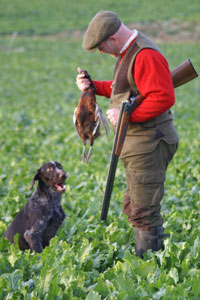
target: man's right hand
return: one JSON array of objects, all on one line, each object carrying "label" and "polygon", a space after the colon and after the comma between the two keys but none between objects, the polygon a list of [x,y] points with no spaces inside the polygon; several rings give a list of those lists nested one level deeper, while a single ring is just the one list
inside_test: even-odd
[{"label": "man's right hand", "polygon": [[79,89],[83,92],[89,88],[90,84],[90,82],[88,78],[85,78],[85,75],[81,73],[82,71],[83,70],[79,67],[78,66],[77,70],[79,74],[77,75],[76,79],[76,83]]}]

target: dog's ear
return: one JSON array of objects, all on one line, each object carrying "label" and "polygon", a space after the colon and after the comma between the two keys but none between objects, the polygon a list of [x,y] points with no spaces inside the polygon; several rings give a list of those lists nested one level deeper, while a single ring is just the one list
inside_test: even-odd
[{"label": "dog's ear", "polygon": [[34,185],[36,180],[39,180],[40,176],[40,169],[38,169],[35,174],[33,178],[31,188],[29,189],[32,189]]}]

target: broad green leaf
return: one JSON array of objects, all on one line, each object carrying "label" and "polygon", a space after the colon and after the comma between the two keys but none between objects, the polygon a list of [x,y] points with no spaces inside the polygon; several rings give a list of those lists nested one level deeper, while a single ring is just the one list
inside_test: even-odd
[{"label": "broad green leaf", "polygon": [[199,237],[197,237],[194,242],[194,244],[191,250],[191,256],[194,257],[195,257],[199,254],[200,256],[200,241]]},{"label": "broad green leaf", "polygon": [[17,262],[18,257],[16,253],[12,252],[12,253],[8,258],[9,261],[13,268],[13,265],[14,267],[16,260]]},{"label": "broad green leaf", "polygon": [[193,278],[192,283],[192,290],[195,296],[195,297],[199,297],[200,295],[200,283],[199,285],[200,281],[200,271],[198,270]]},{"label": "broad green leaf", "polygon": [[101,296],[96,292],[94,291],[90,291],[85,299],[88,300],[101,300]]},{"label": "broad green leaf", "polygon": [[172,278],[174,280],[175,284],[177,284],[179,280],[179,276],[178,271],[176,268],[172,268],[168,274],[168,276]]},{"label": "broad green leaf", "polygon": [[[199,296],[199,199],[200,166],[199,159],[200,126],[199,119],[200,104],[199,97],[200,91],[198,78],[176,89],[176,103],[171,109],[174,115],[174,122],[180,137],[178,150],[168,168],[165,185],[165,196],[162,203],[162,214],[166,231],[171,234],[170,239],[165,239],[165,251],[148,252],[143,260],[135,256],[135,242],[132,227],[127,218],[122,212],[122,205],[126,183],[124,168],[120,160],[118,164],[107,221],[103,222],[99,221],[101,207],[114,135],[112,131],[108,141],[102,129],[101,137],[96,139],[90,163],[86,164],[80,161],[82,145],[72,122],[72,115],[80,97],[80,91],[75,84],[78,66],[87,69],[94,80],[111,80],[116,61],[108,55],[99,55],[97,51],[87,56],[81,48],[83,34],[92,16],[100,9],[114,10],[131,29],[136,27],[154,39],[159,38],[159,47],[167,58],[171,71],[189,56],[196,70],[200,75],[200,64],[199,21],[200,17],[199,0],[191,1],[189,6],[187,0],[166,1],[162,0],[149,1],[127,0],[126,5],[122,5],[122,1],[102,0],[97,2],[73,1],[34,0],[30,3],[26,0],[10,1],[2,0],[0,48],[1,74],[0,95],[0,138],[1,144],[0,167],[0,235],[5,230],[30,197],[33,191],[29,189],[35,172],[46,160],[57,160],[62,163],[69,176],[66,182],[66,191],[62,196],[62,205],[67,217],[50,243],[40,254],[28,251],[21,252],[16,244],[12,245],[4,238],[0,238],[0,299],[24,299],[38,300],[53,299],[80,300],[90,296],[98,299],[115,300],[155,299],[168,300],[197,300]],[[109,104],[108,99],[97,96],[97,101],[105,114]],[[133,10],[137,12],[133,21]]]},{"label": "broad green leaf", "polygon": [[162,298],[166,293],[166,289],[163,285],[160,290],[153,295],[153,299],[162,299]]},{"label": "broad green leaf", "polygon": [[19,284],[23,279],[23,272],[20,270],[15,270],[13,274],[11,274],[10,279],[11,283],[11,287],[14,291],[18,289],[19,289]]},{"label": "broad green leaf", "polygon": [[0,237],[6,230],[6,224],[4,224],[1,220],[0,222]]},{"label": "broad green leaf", "polygon": [[82,254],[80,258],[82,262],[83,261],[84,261],[86,257],[90,254],[90,252],[92,249],[92,245],[90,244],[88,245],[84,248],[84,249]]},{"label": "broad green leaf", "polygon": [[156,272],[155,271],[157,267],[156,263],[152,260],[150,261],[144,262],[139,265],[135,268],[135,273],[141,276],[141,277],[145,277],[146,276],[150,273]]}]

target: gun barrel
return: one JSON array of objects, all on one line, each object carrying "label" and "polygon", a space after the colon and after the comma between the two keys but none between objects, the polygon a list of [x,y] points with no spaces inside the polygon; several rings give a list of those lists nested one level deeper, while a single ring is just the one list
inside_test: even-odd
[{"label": "gun barrel", "polygon": [[105,221],[107,218],[108,211],[110,203],[111,196],[114,182],[115,176],[118,160],[118,156],[114,155],[113,154],[110,164],[111,167],[112,165],[112,168],[110,168],[108,173],[107,182],[104,194],[104,199],[107,199],[106,201],[104,200],[102,206],[101,212],[100,219],[101,220]]},{"label": "gun barrel", "polygon": [[119,133],[121,124],[121,122],[125,107],[126,103],[124,101],[121,106],[119,118],[116,130],[115,135],[111,156],[109,169],[107,178],[105,191],[104,194],[104,198],[101,211],[100,220],[106,220],[108,212],[110,201],[112,191],[113,187],[116,170],[118,161],[118,155],[115,154],[116,147],[118,140]]}]

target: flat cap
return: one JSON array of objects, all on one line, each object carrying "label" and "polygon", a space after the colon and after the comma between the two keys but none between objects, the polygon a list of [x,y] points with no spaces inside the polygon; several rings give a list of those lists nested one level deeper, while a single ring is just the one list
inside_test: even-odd
[{"label": "flat cap", "polygon": [[94,17],[89,24],[86,32],[84,37],[82,46],[85,51],[90,52],[94,52],[99,45],[104,41],[117,32],[121,24],[121,22],[118,16],[114,13],[110,11],[104,11],[102,10],[97,13]]}]

